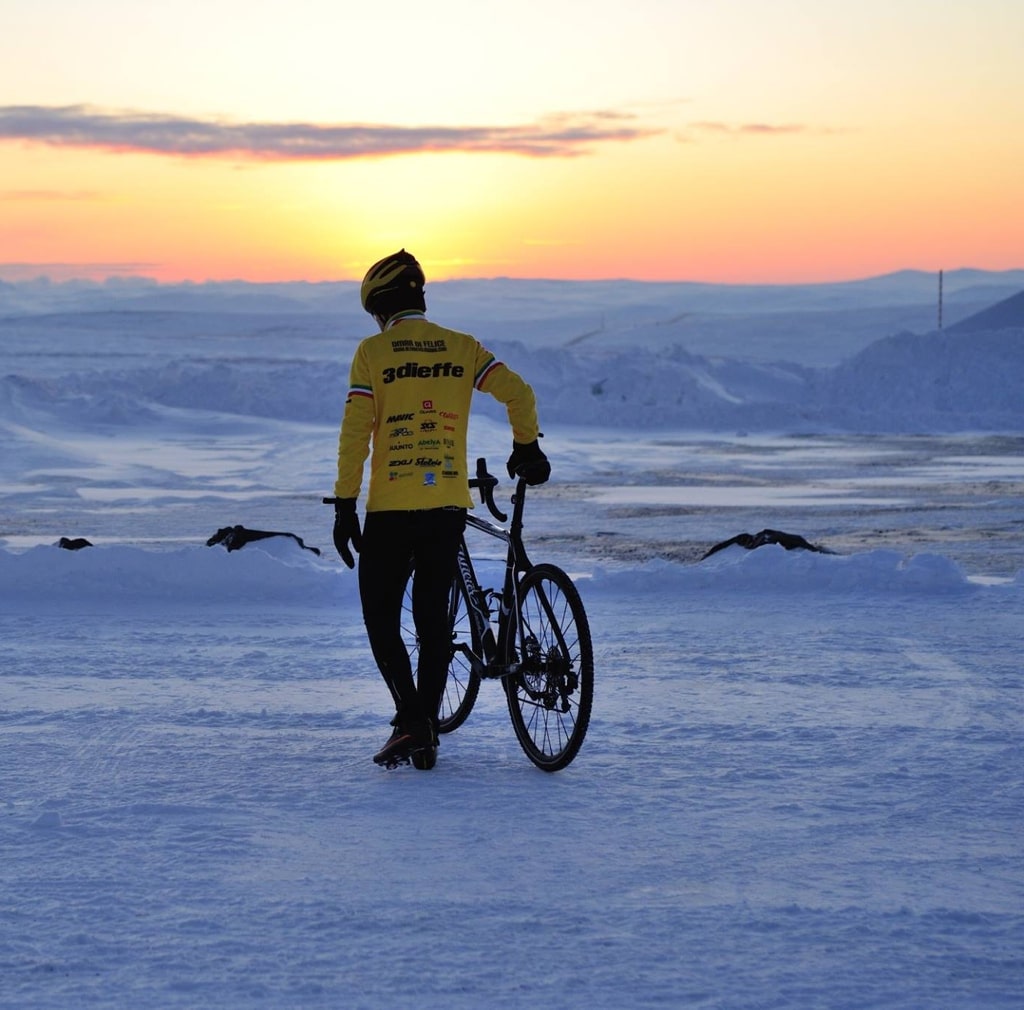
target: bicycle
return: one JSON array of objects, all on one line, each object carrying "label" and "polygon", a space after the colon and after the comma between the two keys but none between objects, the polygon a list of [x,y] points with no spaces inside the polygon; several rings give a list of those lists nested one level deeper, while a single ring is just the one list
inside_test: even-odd
[{"label": "bicycle", "polygon": [[[512,499],[512,519],[507,528],[467,513],[467,526],[504,542],[507,548],[502,589],[481,587],[464,535],[459,546],[457,571],[450,595],[448,620],[451,631],[451,657],[439,717],[439,733],[450,733],[463,724],[472,710],[483,679],[501,680],[514,730],[523,751],[536,766],[549,773],[565,768],[578,754],[589,726],[594,688],[593,650],[588,620],[579,592],[567,572],[550,563],[532,564],[521,541],[527,484],[519,478]],[[469,481],[494,519],[505,524],[509,518],[494,505],[494,490],[499,481],[487,472],[486,459],[477,459],[477,476]],[[403,605],[403,630],[415,669],[416,642],[411,607],[411,570]]]}]

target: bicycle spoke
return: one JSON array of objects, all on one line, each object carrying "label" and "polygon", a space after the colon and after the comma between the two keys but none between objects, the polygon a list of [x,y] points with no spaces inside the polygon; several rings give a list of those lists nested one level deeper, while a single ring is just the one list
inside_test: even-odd
[{"label": "bicycle spoke", "polygon": [[518,642],[519,673],[508,684],[508,703],[514,727],[525,752],[541,768],[552,771],[563,767],[574,758],[582,742],[589,721],[593,687],[593,663],[589,628],[578,592],[567,575],[555,566],[539,564],[524,577],[520,591]]},{"label": "bicycle spoke", "polygon": [[[521,747],[534,765],[548,772],[565,768],[578,754],[589,726],[594,688],[593,648],[586,613],[576,586],[563,570],[551,564],[530,565],[521,538],[526,483],[519,479],[513,499],[512,522],[507,530],[470,515],[467,524],[508,544],[506,582],[500,592],[479,588],[465,541],[461,543],[458,574],[454,578],[448,620],[451,636],[451,652],[439,715],[439,732],[449,732],[463,723],[475,703],[482,677],[501,677],[513,728]],[[411,571],[403,602],[402,631],[415,667],[418,648],[412,616]],[[507,520],[493,505],[494,478],[486,474],[486,462],[480,459],[473,487],[479,487],[493,516],[501,523]],[[483,592],[496,596],[503,606],[489,613]]]}]

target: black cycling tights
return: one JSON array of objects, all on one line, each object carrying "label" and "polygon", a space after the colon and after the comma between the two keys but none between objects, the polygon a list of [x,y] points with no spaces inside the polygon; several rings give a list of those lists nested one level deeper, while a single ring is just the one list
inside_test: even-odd
[{"label": "black cycling tights", "polygon": [[[399,717],[405,721],[436,720],[447,674],[450,646],[447,616],[450,591],[456,568],[457,551],[465,526],[465,509],[432,509],[428,510],[369,512],[365,517],[358,573],[363,615],[373,656],[392,694]],[[414,566],[413,613],[419,644],[418,673],[414,681],[408,652],[401,633],[402,600],[411,562]]]}]

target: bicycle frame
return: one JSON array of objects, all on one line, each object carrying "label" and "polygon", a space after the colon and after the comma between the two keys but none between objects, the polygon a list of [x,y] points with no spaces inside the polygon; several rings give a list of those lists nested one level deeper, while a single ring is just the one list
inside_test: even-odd
[{"label": "bicycle frame", "polygon": [[[466,525],[504,542],[507,547],[503,585],[500,593],[482,588],[476,575],[464,534],[461,540],[457,557],[458,573],[465,591],[473,644],[479,647],[479,656],[464,642],[457,646],[467,657],[480,678],[496,679],[514,674],[520,669],[520,663],[502,663],[501,659],[512,654],[518,613],[518,582],[520,577],[532,567],[522,541],[523,517],[526,483],[520,479],[512,498],[513,509],[510,525],[506,528],[472,514],[467,514]],[[484,502],[494,517],[504,522],[506,518],[493,503],[493,488],[496,481],[478,466],[478,478],[470,481],[470,486],[479,488]],[[488,593],[498,601],[498,634],[496,639],[491,626],[492,615]],[[458,600],[452,599],[451,606],[456,607]]]},{"label": "bicycle frame", "polygon": [[[448,734],[462,725],[474,706],[483,679],[500,679],[516,737],[525,753],[539,769],[550,772],[564,768],[575,758],[586,734],[592,707],[594,675],[592,642],[584,606],[570,576],[555,564],[532,564],[521,541],[527,484],[520,479],[515,487],[511,520],[494,505],[493,493],[498,481],[486,472],[486,460],[479,459],[476,478],[469,481],[499,526],[484,517],[466,514],[466,527],[458,546],[448,612],[452,649],[437,729]],[[500,540],[506,547],[503,581],[499,592],[489,572],[486,589],[480,584],[466,539],[470,529]]]}]

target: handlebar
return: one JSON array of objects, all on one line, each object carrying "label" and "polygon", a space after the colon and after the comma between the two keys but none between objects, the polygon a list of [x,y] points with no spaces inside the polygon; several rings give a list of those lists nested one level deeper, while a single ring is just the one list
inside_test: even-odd
[{"label": "handlebar", "polygon": [[486,506],[493,517],[500,522],[506,522],[509,517],[498,509],[494,501],[494,490],[498,483],[498,479],[487,472],[486,459],[482,457],[477,459],[476,477],[469,480],[469,487],[479,489],[482,503]]}]

